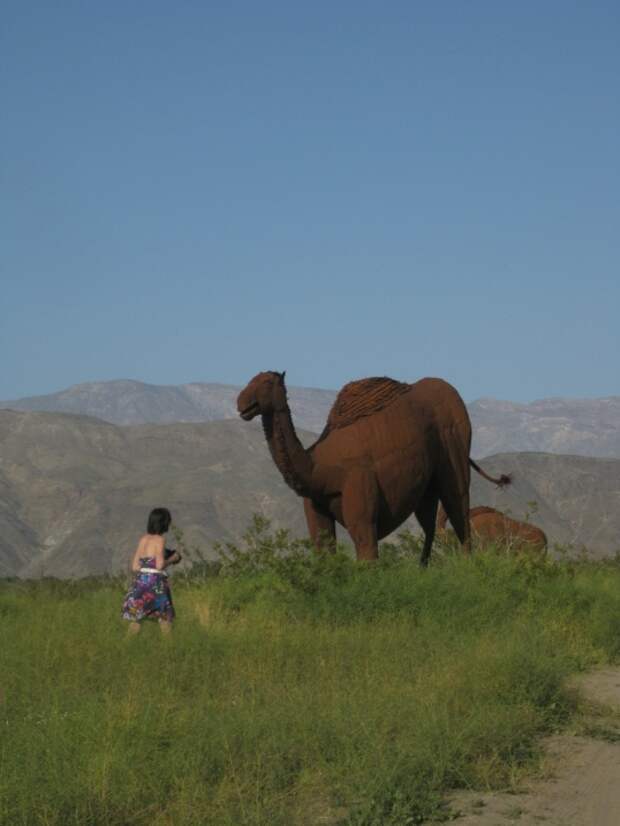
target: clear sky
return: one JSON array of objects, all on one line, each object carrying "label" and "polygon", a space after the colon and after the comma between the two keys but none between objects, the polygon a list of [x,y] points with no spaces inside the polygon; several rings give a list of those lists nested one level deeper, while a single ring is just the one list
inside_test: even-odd
[{"label": "clear sky", "polygon": [[616,2],[454,0],[209,2],[4,0],[1,17],[0,399],[51,392],[78,382],[124,378],[167,384],[202,381],[242,384],[261,369],[286,369],[290,384],[335,388],[355,377],[384,374],[408,381],[430,374],[447,378],[470,400],[483,395],[521,401],[550,396],[620,395],[620,5]]}]

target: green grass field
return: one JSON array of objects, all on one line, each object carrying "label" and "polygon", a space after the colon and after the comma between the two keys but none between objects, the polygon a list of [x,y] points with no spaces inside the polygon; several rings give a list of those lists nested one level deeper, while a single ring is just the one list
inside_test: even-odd
[{"label": "green grass field", "polygon": [[615,563],[555,563],[485,551],[467,559],[457,552],[434,557],[428,570],[419,570],[412,541],[387,549],[378,565],[358,565],[345,555],[319,557],[281,538],[254,539],[249,553],[232,553],[220,576],[173,579],[178,619],[172,638],[165,638],[153,623],[131,640],[119,616],[125,580],[0,584],[1,649],[0,656],[0,824],[135,826],[350,824],[372,826],[412,824],[441,816],[444,792],[455,787],[485,788],[510,786],[536,764],[540,736],[568,724],[577,702],[565,684],[570,673],[619,659],[620,651],[620,567]]}]

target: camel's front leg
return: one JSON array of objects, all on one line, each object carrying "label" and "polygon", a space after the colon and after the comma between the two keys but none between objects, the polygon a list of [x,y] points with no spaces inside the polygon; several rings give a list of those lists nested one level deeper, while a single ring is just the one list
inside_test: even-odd
[{"label": "camel's front leg", "polygon": [[343,521],[355,545],[358,560],[376,560],[378,557],[377,518],[379,502],[379,489],[375,473],[371,468],[363,467],[350,468],[347,473],[342,492],[342,503]]},{"label": "camel's front leg", "polygon": [[304,498],[304,509],[310,537],[315,546],[320,549],[326,545],[331,549],[335,548],[336,533],[335,520],[332,516],[318,510],[312,500],[308,498]]}]

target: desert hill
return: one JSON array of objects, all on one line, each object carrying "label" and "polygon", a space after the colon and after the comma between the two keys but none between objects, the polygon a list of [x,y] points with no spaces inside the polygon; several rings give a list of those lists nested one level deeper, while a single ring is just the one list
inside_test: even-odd
[{"label": "desert hill", "polygon": [[[237,540],[255,511],[271,519],[276,527],[289,527],[295,535],[306,536],[301,502],[285,484],[271,461],[260,425],[231,420],[198,424],[145,425],[121,427],[81,415],[0,411],[0,576],[78,576],[117,571],[125,567],[151,506],[167,505],[189,541],[207,550],[214,540]],[[512,472],[515,480],[511,489],[503,492],[472,474],[472,504],[490,504],[521,518],[537,504],[537,513],[531,519],[546,530],[551,540],[586,545],[593,555],[610,555],[620,548],[620,460],[528,453],[492,456],[482,463],[491,473]],[[304,431],[299,435],[307,445],[316,437]]]},{"label": "desert hill", "polygon": [[620,458],[620,396],[595,399],[570,399],[556,398],[544,399],[525,404],[489,399],[479,399],[468,405],[474,433],[473,455],[484,456],[507,451],[531,451],[611,458]]},{"label": "desert hill", "polygon": [[[236,398],[242,387],[213,383],[195,383],[173,386],[153,385],[131,380],[103,381],[76,385],[56,393],[0,402],[0,408],[27,411],[61,412],[92,416],[114,424],[125,425],[188,422],[207,422],[238,418]],[[336,395],[335,391],[292,387],[289,391],[289,401],[297,427],[315,432],[322,430],[330,408]]]},{"label": "desert hill", "polygon": [[160,503],[168,506],[189,540],[205,547],[215,540],[237,539],[255,511],[273,519],[275,525],[301,530],[303,522],[298,503],[272,466],[260,427],[229,421],[201,424],[148,425],[121,428],[92,418],[61,414],[0,412],[0,575],[38,576],[42,575],[75,576],[116,571],[125,565],[150,509]]},{"label": "desert hill", "polygon": [[[474,432],[472,455],[479,457],[507,451],[532,451],[614,458],[620,458],[620,396],[597,399],[545,399],[525,404],[486,398],[475,400],[468,405]],[[236,397],[241,387],[211,383],[196,383],[174,386],[158,386],[130,380],[82,383],[53,394],[0,402],[0,408],[27,411],[62,412],[93,416],[114,424],[126,425],[152,423],[159,424],[178,422],[208,422],[237,418]],[[293,416],[297,427],[314,432],[321,432],[336,394],[333,390],[290,387],[289,396]]]}]

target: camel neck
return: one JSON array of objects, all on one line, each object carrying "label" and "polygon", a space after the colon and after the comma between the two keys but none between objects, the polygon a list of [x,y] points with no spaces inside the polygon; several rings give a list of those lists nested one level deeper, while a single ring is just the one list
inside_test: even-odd
[{"label": "camel neck", "polygon": [[310,496],[313,464],[312,459],[299,440],[296,433],[288,404],[283,409],[262,416],[263,427],[270,451],[275,463],[280,471],[285,482],[298,494],[302,496]]}]

